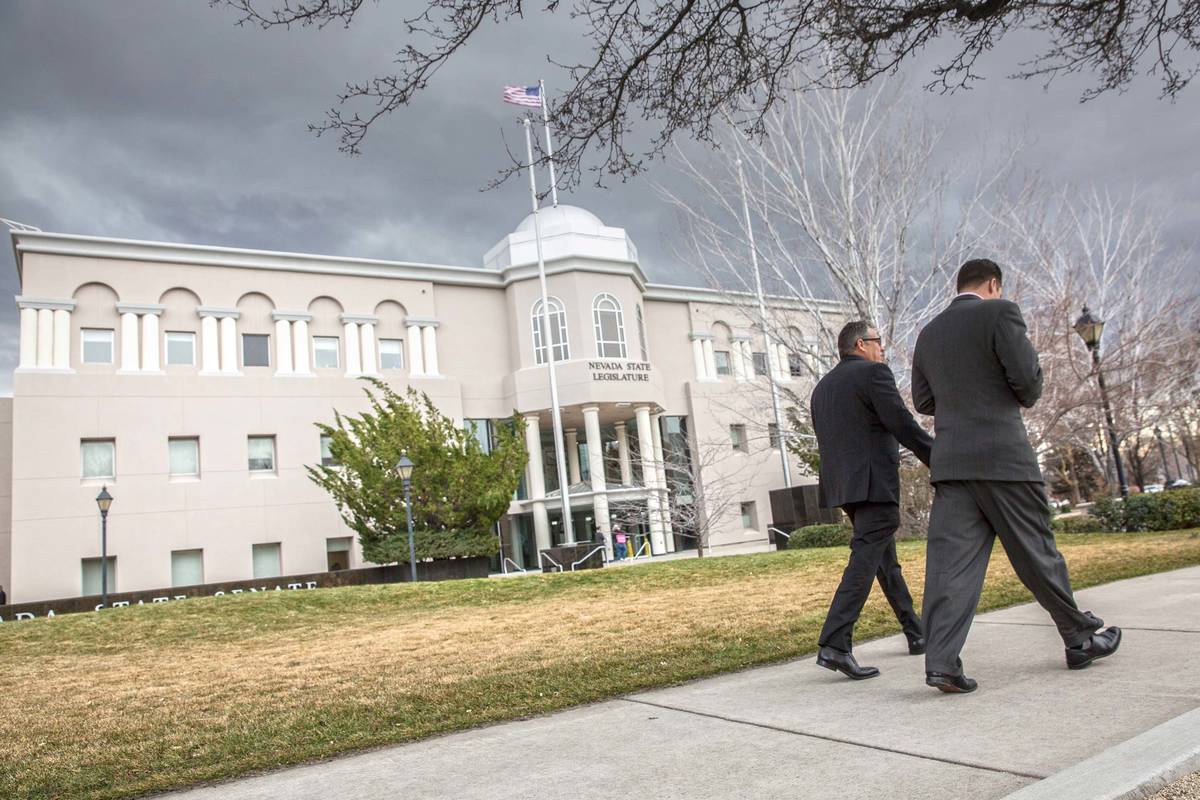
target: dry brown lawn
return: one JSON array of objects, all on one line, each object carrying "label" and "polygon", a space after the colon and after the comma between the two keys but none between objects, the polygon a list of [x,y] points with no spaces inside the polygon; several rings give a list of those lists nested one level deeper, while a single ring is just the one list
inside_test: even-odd
[{"label": "dry brown lawn", "polygon": [[[116,798],[206,781],[557,708],[810,653],[847,551],[839,548],[674,562],[586,573],[410,586],[398,585],[231,596],[0,625],[0,798]],[[1060,536],[1076,586],[1200,563],[1200,537],[1195,534]],[[997,547],[981,605],[993,608],[1029,599]],[[895,632],[898,627],[877,588],[858,627],[859,639]],[[900,544],[904,573],[918,596],[923,578],[923,542]]]}]

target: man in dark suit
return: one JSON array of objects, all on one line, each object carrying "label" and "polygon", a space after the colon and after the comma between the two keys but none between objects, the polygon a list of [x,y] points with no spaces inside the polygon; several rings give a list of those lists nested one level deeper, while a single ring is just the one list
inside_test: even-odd
[{"label": "man in dark suit", "polygon": [[1036,352],[1026,335],[1026,328],[1017,304],[1001,299],[1001,267],[986,258],[967,261],[957,275],[958,296],[918,334],[912,374],[913,399],[918,412],[934,416],[935,430],[931,469],[935,493],[930,520],[923,613],[928,640],[926,683],[950,694],[974,691],[976,682],[964,676],[960,656],[979,598],[995,536],[999,537],[1016,574],[1053,619],[1066,646],[1067,666],[1076,670],[1117,651],[1121,630],[1115,627],[1096,633],[1105,623],[1076,606],[1064,560],[1055,545],[1042,475],[1021,416],[1021,407],[1032,407],[1041,395],[1043,377]]},{"label": "man in dark suit", "polygon": [[817,664],[857,680],[879,675],[878,668],[859,666],[852,653],[852,633],[876,577],[903,628],[913,655],[924,653],[925,637],[897,559],[894,534],[899,525],[899,441],[925,463],[929,463],[931,440],[914,419],[900,398],[892,372],[884,362],[884,347],[879,333],[864,321],[851,321],[844,326],[837,339],[841,361],[817,383],[811,398],[811,415],[820,455],[819,503],[823,508],[842,507],[854,527],[850,558],[822,629]]}]

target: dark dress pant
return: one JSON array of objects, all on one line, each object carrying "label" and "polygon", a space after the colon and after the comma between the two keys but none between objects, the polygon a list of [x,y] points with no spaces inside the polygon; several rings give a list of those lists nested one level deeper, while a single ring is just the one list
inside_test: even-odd
[{"label": "dark dress pant", "polygon": [[921,621],[914,609],[913,602],[897,558],[894,534],[900,523],[899,506],[893,503],[856,503],[842,507],[852,521],[854,531],[850,546],[850,558],[832,602],[819,639],[819,644],[845,652],[851,652],[853,629],[869,596],[873,582],[877,580],[909,639],[923,636]]},{"label": "dark dress pant", "polygon": [[1041,482],[997,481],[942,481],[934,484],[935,493],[930,520],[923,611],[927,640],[926,671],[957,675],[962,673],[960,655],[977,608],[995,537],[999,537],[1014,571],[1042,607],[1048,611],[1067,647],[1080,646],[1092,633],[1103,626],[1103,621],[1076,606],[1064,558],[1056,548],[1044,486]]}]

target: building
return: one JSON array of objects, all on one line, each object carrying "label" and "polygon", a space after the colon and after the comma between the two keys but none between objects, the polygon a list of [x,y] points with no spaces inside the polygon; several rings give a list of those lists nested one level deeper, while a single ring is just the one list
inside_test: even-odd
[{"label": "building", "polygon": [[[543,330],[532,216],[488,252],[481,267],[431,265],[29,232],[12,232],[20,283],[20,362],[13,377],[14,395],[0,409],[0,579],[13,603],[98,593],[101,566],[95,494],[105,484],[116,498],[109,520],[109,591],[129,591],[363,566],[360,549],[330,500],[302,469],[328,456],[314,423],[365,409],[362,374],[425,392],[442,410],[486,439],[492,420],[525,415],[531,465],[499,531],[506,568],[536,566],[538,550],[563,540],[546,367],[549,346],[556,358],[575,539],[608,543],[612,524],[622,524],[642,551],[657,554],[694,546],[698,532],[715,548],[764,541],[770,524],[768,490],[783,486],[778,436],[770,424],[769,380],[793,387],[797,359],[780,344],[766,349],[753,307],[716,291],[649,284],[626,232],[577,207],[561,206],[541,212],[550,299],[550,336]],[[803,337],[807,318],[798,304],[772,303],[771,320]]]}]

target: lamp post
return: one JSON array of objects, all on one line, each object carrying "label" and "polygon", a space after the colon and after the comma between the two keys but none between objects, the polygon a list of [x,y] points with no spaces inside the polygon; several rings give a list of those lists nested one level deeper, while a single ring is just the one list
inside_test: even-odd
[{"label": "lamp post", "polygon": [[1171,482],[1165,448],[1162,438],[1160,427],[1156,425],[1154,431],[1157,441],[1160,454],[1160,459],[1162,463],[1162,470],[1164,478],[1164,487],[1168,486]]},{"label": "lamp post", "polygon": [[108,592],[107,581],[107,556],[106,527],[107,515],[114,499],[103,484],[101,491],[96,498],[101,517],[101,606],[107,609],[107,596]]},{"label": "lamp post", "polygon": [[396,470],[403,483],[406,511],[408,542],[410,559],[411,581],[415,583],[417,579],[417,571],[415,559],[415,551],[411,502],[411,478],[415,464],[406,455],[402,455],[396,466]]},{"label": "lamp post", "polygon": [[1082,314],[1074,325],[1074,329],[1083,340],[1091,353],[1094,369],[1096,373],[1106,420],[1108,437],[1114,460],[1121,498],[1128,498],[1128,488],[1120,455],[1116,433],[1101,366],[1099,344],[1105,322],[1093,315],[1085,305]]}]

